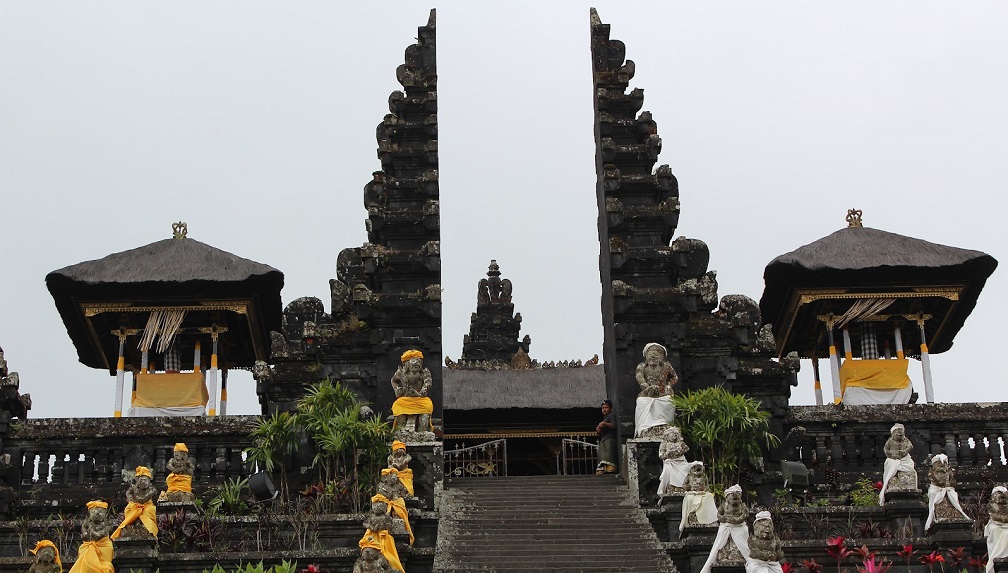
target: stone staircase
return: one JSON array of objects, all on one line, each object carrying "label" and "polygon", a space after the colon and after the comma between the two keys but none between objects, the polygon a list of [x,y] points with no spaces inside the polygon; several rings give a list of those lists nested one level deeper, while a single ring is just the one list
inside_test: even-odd
[{"label": "stone staircase", "polygon": [[633,496],[615,475],[591,476],[540,476],[484,478],[456,478],[446,485],[438,500],[440,523],[434,563],[434,573],[465,572],[607,572],[675,573],[676,569],[661,545],[645,515],[636,505]]}]

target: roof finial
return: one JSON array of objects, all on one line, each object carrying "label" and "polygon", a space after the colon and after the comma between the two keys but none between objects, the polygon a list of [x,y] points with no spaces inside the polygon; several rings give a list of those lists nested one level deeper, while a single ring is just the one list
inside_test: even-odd
[{"label": "roof finial", "polygon": [[187,225],[184,221],[180,221],[172,224],[173,236],[174,239],[185,239],[187,235]]},{"label": "roof finial", "polygon": [[862,211],[858,209],[849,209],[847,213],[846,220],[848,223],[848,227],[863,227],[862,222]]}]

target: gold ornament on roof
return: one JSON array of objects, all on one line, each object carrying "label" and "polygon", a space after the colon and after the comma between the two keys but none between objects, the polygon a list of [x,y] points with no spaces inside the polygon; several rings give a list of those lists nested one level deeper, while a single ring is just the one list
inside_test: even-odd
[{"label": "gold ornament on roof", "polygon": [[173,236],[174,239],[185,239],[187,235],[187,222],[180,221],[172,224]]},{"label": "gold ornament on roof", "polygon": [[849,209],[846,216],[846,220],[848,223],[848,227],[863,227],[862,220],[862,210],[856,209]]}]

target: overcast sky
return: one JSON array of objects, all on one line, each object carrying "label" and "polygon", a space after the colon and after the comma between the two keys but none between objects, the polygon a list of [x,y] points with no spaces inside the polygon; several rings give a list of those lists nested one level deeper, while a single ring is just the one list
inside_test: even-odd
[{"label": "overcast sky", "polygon": [[[4,277],[0,307],[0,345],[34,402],[33,417],[108,416],[113,410],[114,376],[81,365],[43,281],[48,271],[171,237],[171,222],[185,220],[191,237],[285,272],[284,304],[302,296],[319,296],[329,308],[329,283],[339,250],[366,242],[362,188],[379,167],[373,130],[384,116],[404,50],[427,19],[429,7],[416,2],[0,2],[0,267]],[[848,208],[863,209],[865,225],[952,246],[986,251],[1004,263],[1008,258],[1008,233],[1005,229],[1008,143],[1008,4],[925,2],[594,2],[638,70],[631,85],[645,89],[645,109],[653,112],[664,147],[659,161],[670,165],[679,181],[683,214],[677,234],[707,242],[721,295],[739,293],[760,299],[764,266],[775,257],[840,229]],[[444,354],[457,360],[476,300],[476,285],[493,257],[514,285],[514,303],[532,340],[531,356],[540,360],[587,359],[602,351],[588,2],[442,2],[437,5]],[[1008,269],[996,270],[950,352],[932,357],[937,401],[1001,401],[1008,398],[1001,360],[1008,345],[1002,303],[1008,296]],[[258,412],[251,376],[233,375],[229,393],[232,413]],[[813,404],[809,364],[805,362],[791,404]],[[910,365],[919,389],[919,362]]]}]

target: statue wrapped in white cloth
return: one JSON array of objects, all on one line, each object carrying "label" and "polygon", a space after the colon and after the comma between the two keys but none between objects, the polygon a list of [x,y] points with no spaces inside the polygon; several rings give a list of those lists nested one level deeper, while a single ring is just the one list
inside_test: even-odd
[{"label": "statue wrapped in white cloth", "polygon": [[682,506],[682,514],[679,529],[684,530],[687,525],[709,525],[717,522],[718,516],[713,494],[708,491],[708,485],[703,462],[695,461],[690,464],[687,480],[687,490],[684,496]]},{"label": "statue wrapped in white cloth", "polygon": [[914,447],[906,436],[903,424],[897,423],[890,428],[891,435],[884,445],[884,451],[886,458],[884,463],[882,487],[879,494],[879,504],[884,506],[886,493],[890,491],[914,491],[918,490],[917,476],[910,453]]},{"label": "statue wrapped in white cloth", "polygon": [[749,557],[746,562],[746,573],[782,573],[783,571],[780,561],[783,556],[781,541],[775,532],[770,512],[762,511],[757,514],[753,526],[753,534],[749,540]]},{"label": "statue wrapped in white cloth", "polygon": [[929,529],[935,522],[971,520],[962,509],[955,488],[954,470],[949,466],[948,457],[944,454],[938,454],[931,459],[931,467],[928,474],[929,482],[928,498],[929,511],[925,526],[925,531]]},{"label": "statue wrapped in white cloth", "polygon": [[1000,485],[993,488],[987,507],[990,518],[984,529],[984,534],[986,538],[988,558],[986,569],[986,573],[994,573],[994,559],[1008,557],[1008,488]]},{"label": "statue wrapped in white cloth", "polygon": [[663,462],[663,467],[660,477],[659,487],[657,492],[658,496],[673,492],[673,488],[683,489],[688,475],[690,464],[686,460],[684,455],[690,448],[683,440],[681,431],[677,426],[671,425],[663,433],[658,455]]},{"label": "statue wrapped in white cloth", "polygon": [[666,428],[674,420],[675,408],[671,398],[673,387],[678,381],[675,370],[667,360],[667,350],[660,344],[652,342],[645,345],[643,352],[644,361],[638,364],[636,371],[636,380],[640,388],[635,411],[635,437],[660,437]]},{"label": "statue wrapped in white cloth", "polygon": [[749,532],[747,522],[749,511],[741,497],[742,491],[740,486],[736,484],[725,490],[725,499],[718,511],[719,528],[708,557],[700,573],[710,573],[711,567],[715,565],[728,565],[741,564],[749,560]]}]

